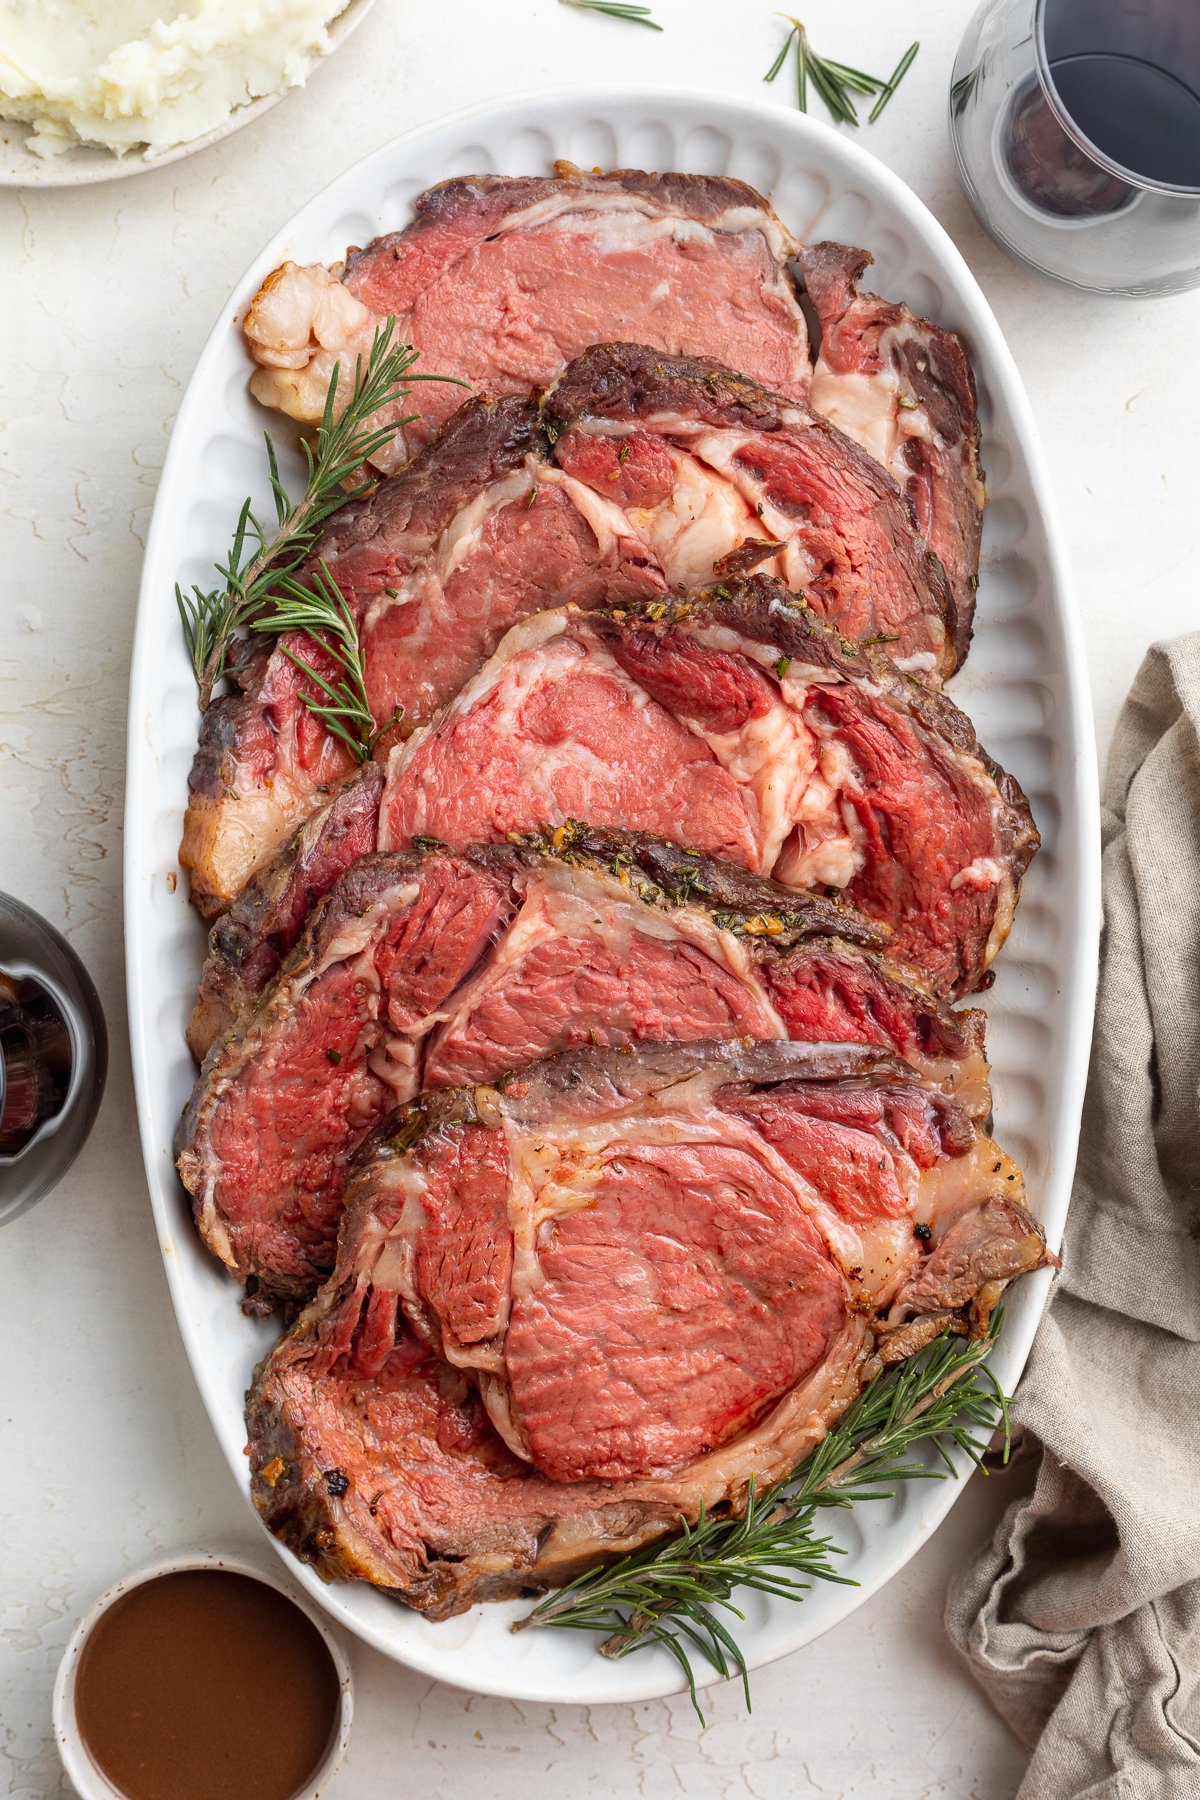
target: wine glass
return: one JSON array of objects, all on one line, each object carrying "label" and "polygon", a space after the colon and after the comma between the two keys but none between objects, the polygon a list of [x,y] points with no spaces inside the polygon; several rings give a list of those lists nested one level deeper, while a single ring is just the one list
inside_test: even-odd
[{"label": "wine glass", "polygon": [[1034,270],[1087,292],[1146,295],[1175,292],[1200,285],[1200,4],[1195,0],[985,0],[968,27],[955,64],[950,96],[950,133],[965,191],[980,221],[1003,249]]},{"label": "wine glass", "polygon": [[85,968],[67,942],[37,914],[7,894],[0,894],[0,1225],[16,1218],[45,1194],[61,1178],[87,1138],[103,1095],[107,1064],[107,1035],[99,998]]}]

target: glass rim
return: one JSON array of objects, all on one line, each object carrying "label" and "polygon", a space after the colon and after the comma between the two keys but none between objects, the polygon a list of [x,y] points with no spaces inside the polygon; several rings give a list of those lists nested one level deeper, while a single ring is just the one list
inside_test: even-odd
[{"label": "glass rim", "polygon": [[1035,0],[1033,37],[1037,77],[1047,102],[1063,130],[1091,160],[1110,174],[1137,189],[1185,198],[1200,198],[1200,185],[1169,183],[1142,175],[1103,152],[1081,129],[1069,112],[1056,87],[1050,70],[1045,41],[1045,13],[1051,0]]}]

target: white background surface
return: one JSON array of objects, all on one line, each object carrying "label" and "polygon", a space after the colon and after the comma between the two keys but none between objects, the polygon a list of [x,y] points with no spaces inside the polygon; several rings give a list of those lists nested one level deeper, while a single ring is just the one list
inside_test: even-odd
[{"label": "white background surface", "polygon": [[[655,0],[662,37],[542,0],[383,0],[357,35],[306,87],[238,137],[185,163],[107,187],[0,197],[0,479],[0,883],[63,927],[94,972],[109,1014],[113,1063],[107,1100],[89,1147],[63,1187],[0,1238],[0,1793],[31,1800],[62,1793],[47,1711],[55,1663],[79,1610],[120,1571],[177,1546],[253,1544],[252,1532],[195,1395],[173,1322],[143,1185],[126,1060],[119,881],[126,666],[142,537],[174,410],[198,350],[233,283],[260,244],[318,185],[399,130],[447,109],[542,83],[637,77],[755,94],[780,37],[770,0]],[[473,1698],[408,1674],[355,1645],[360,1713],[337,1800],[379,1800],[412,1792],[445,1800],[480,1782],[496,1800],[545,1794],[756,1800],[803,1794],[872,1800],[1009,1800],[1025,1758],[958,1668],[940,1633],[944,1583],[998,1516],[1005,1484],[976,1480],[941,1532],[892,1586],[821,1643],[756,1677],[752,1719],[733,1688],[711,1693],[705,1734],[683,1700],[612,1709],[541,1708]],[[957,188],[945,134],[944,95],[966,10],[952,0],[811,2],[805,14],[818,48],[887,73],[916,28],[924,46],[898,97],[863,141],[907,179],[958,239],[1009,336],[1044,434],[1086,621],[1102,751],[1145,644],[1193,623],[1198,585],[1197,299],[1092,302],[1041,283],[1008,264],[976,227]],[[790,103],[784,76],[768,94]]]}]

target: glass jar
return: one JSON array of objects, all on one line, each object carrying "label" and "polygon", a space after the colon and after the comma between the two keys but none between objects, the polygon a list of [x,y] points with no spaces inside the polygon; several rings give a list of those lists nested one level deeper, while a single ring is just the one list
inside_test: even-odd
[{"label": "glass jar", "polygon": [[0,893],[0,1225],[17,1217],[48,1191],[66,1171],[87,1138],[102,1097],[107,1067],[107,1035],[97,992],[79,958],[58,932],[22,903]]},{"label": "glass jar", "polygon": [[1002,248],[1033,270],[1088,292],[1137,295],[1178,292],[1200,284],[1200,0],[985,0],[968,27],[955,64],[950,97],[950,132],[964,189],[980,221]]}]

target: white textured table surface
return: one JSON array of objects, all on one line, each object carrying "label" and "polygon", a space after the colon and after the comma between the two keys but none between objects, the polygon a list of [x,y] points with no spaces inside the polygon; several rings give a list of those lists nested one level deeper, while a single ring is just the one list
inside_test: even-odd
[{"label": "white textured table surface", "polygon": [[[0,883],[64,928],[95,974],[110,1021],[112,1064],[107,1098],[88,1150],[55,1195],[0,1237],[0,1793],[31,1800],[67,1793],[49,1737],[49,1694],[58,1657],[77,1613],[113,1577],[160,1552],[195,1545],[253,1545],[253,1529],[213,1440],[178,1341],[145,1195],[127,1063],[123,997],[120,871],[126,672],[141,548],[172,418],[201,343],[244,266],[278,224],[330,177],[395,133],[449,109],[524,88],[581,80],[653,80],[791,99],[786,83],[759,85],[780,37],[770,0],[655,0],[662,37],[543,0],[384,0],[337,58],[256,126],[196,159],[104,188],[0,196],[0,435]],[[338,1800],[418,1793],[447,1800],[479,1781],[497,1800],[553,1793],[736,1800],[805,1794],[890,1800],[1009,1800],[1024,1758],[954,1661],[940,1630],[945,1583],[1001,1510],[1004,1482],[975,1480],[940,1533],[893,1584],[821,1643],[756,1677],[751,1719],[733,1688],[712,1692],[703,1734],[684,1700],[609,1709],[542,1708],[474,1698],[409,1674],[357,1645],[358,1718]],[[908,180],[960,242],[1008,333],[1045,437],[1085,617],[1102,752],[1144,645],[1194,623],[1200,586],[1197,298],[1138,303],[1088,301],[1041,283],[1007,263],[977,228],[957,187],[946,137],[944,95],[965,10],[957,0],[898,7],[889,0],[811,0],[805,15],[820,48],[886,73],[916,27],[924,46],[897,99],[863,141]]]}]

